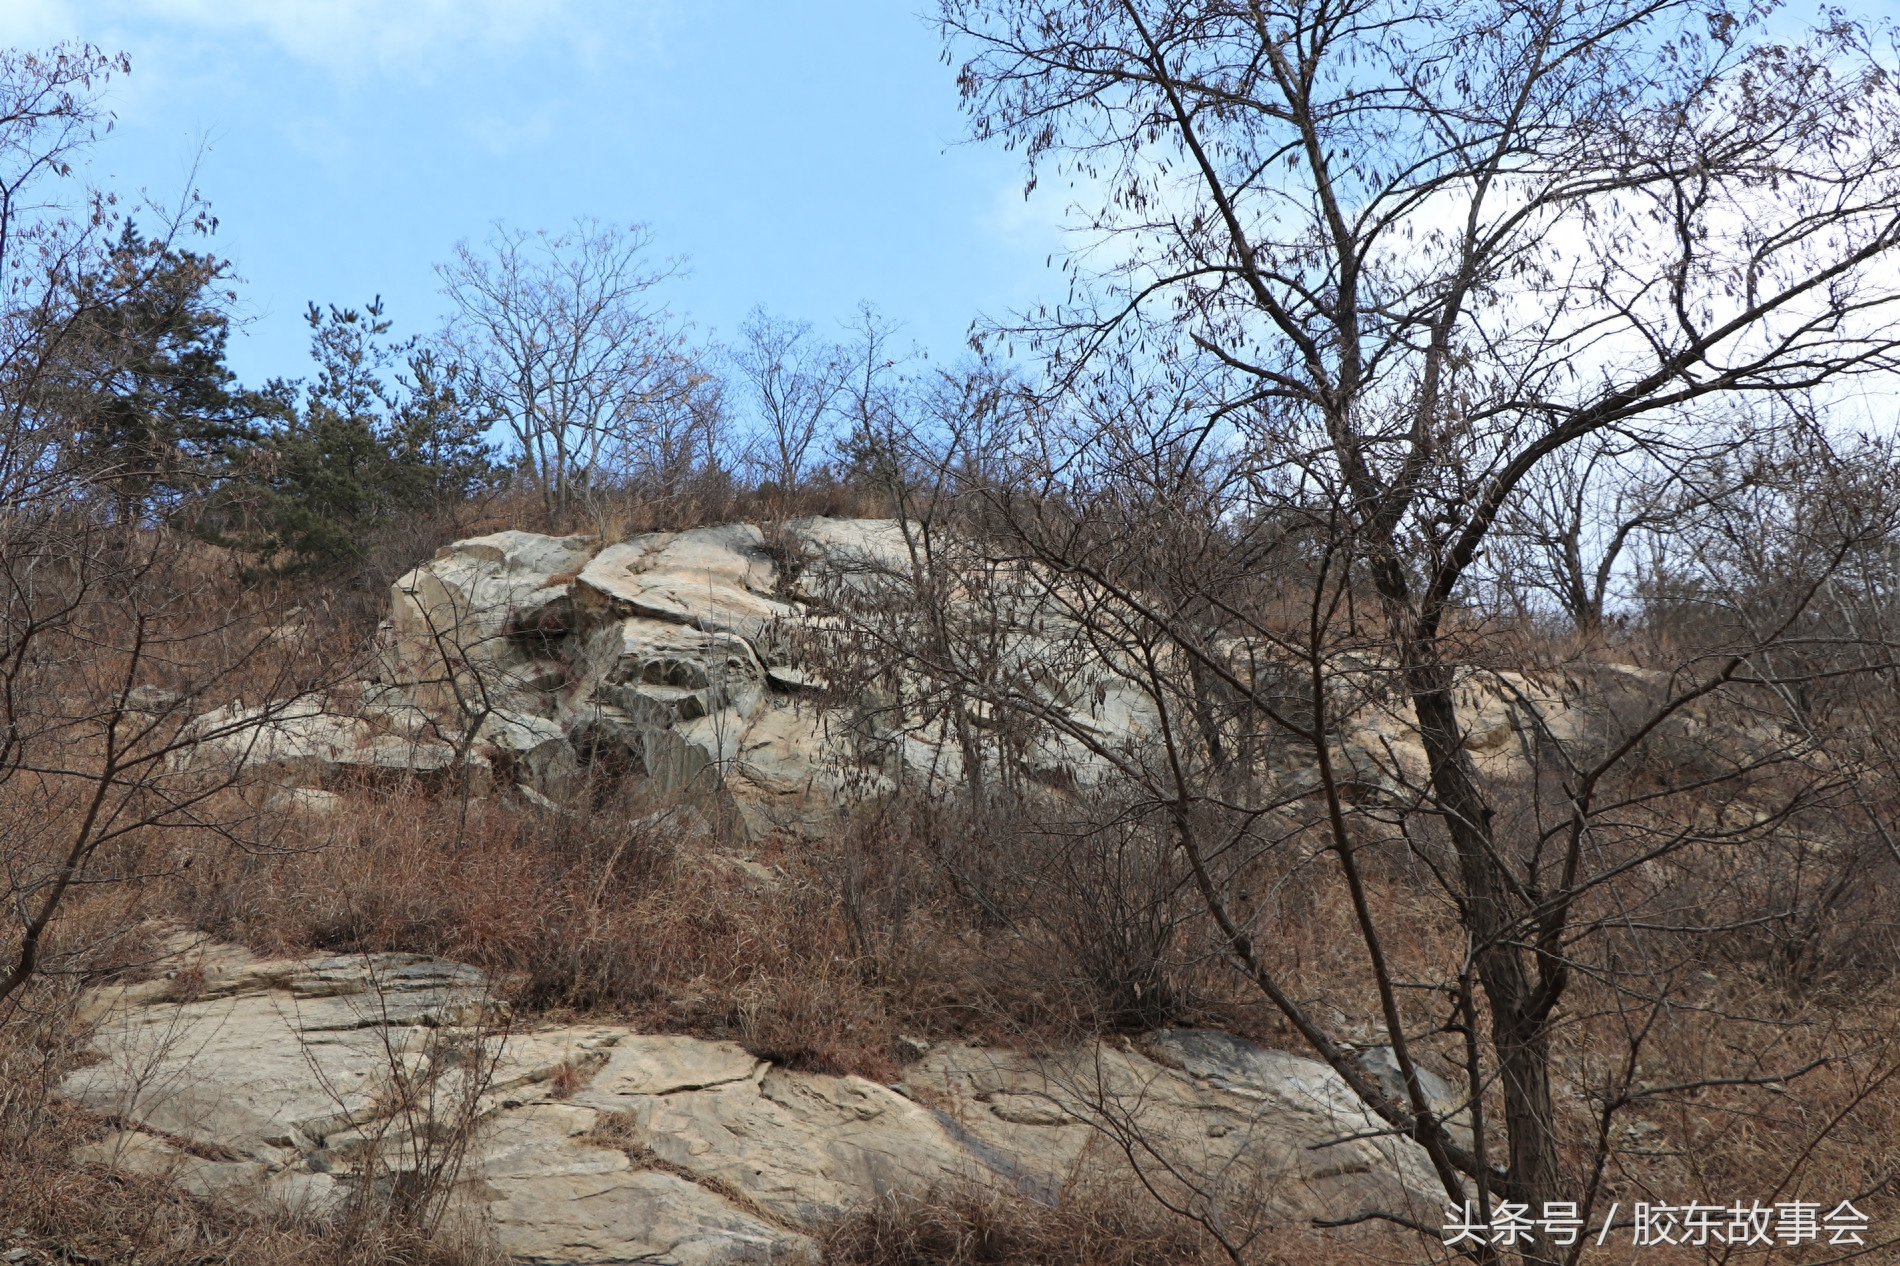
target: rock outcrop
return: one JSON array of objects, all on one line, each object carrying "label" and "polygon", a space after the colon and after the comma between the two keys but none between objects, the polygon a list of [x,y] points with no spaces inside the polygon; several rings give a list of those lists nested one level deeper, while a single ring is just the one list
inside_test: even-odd
[{"label": "rock outcrop", "polygon": [[[991,638],[1026,704],[1063,725],[1027,725],[966,699],[958,733],[943,706],[919,706],[931,692],[910,681],[897,698],[876,684],[834,689],[836,677],[877,678],[864,664],[795,662],[802,649],[835,643],[839,625],[814,599],[904,591],[911,567],[903,535],[894,521],[804,519],[765,532],[749,523],[644,536],[613,544],[511,531],[453,543],[395,583],[376,670],[355,698],[246,709],[235,706],[199,719],[202,755],[239,762],[289,788],[324,789],[345,781],[409,775],[441,780],[463,773],[559,804],[586,780],[644,777],[663,793],[690,792],[717,800],[755,833],[821,834],[840,804],[918,779],[956,786],[973,736],[1027,780],[1061,788],[1086,784],[1108,772],[1101,753],[1138,750],[1158,731],[1157,713],[1138,677],[1100,660],[1101,648],[1034,586],[991,583],[988,612],[953,585],[945,627]],[[1456,687],[1467,747],[1481,771],[1494,777],[1520,770],[1547,739],[1582,749],[1616,730],[1615,715],[1663,687],[1655,673],[1604,663],[1553,673],[1467,670]],[[1425,753],[1387,665],[1347,655],[1331,668],[1334,766],[1363,793],[1404,798],[1427,777]],[[1281,715],[1301,716],[1307,672],[1235,643],[1234,656]],[[1311,756],[1287,742],[1288,759],[1271,773],[1293,786],[1313,773]],[[916,631],[897,618],[883,636],[900,642]],[[1777,736],[1738,736],[1758,747]]]},{"label": "rock outcrop", "polygon": [[995,1183],[1044,1200],[1091,1166],[1113,1171],[1122,1161],[1104,1132],[1135,1129],[1185,1170],[1249,1193],[1251,1216],[1280,1220],[1349,1215],[1369,1207],[1436,1216],[1431,1168],[1417,1145],[1380,1136],[1339,1077],[1321,1064],[1208,1031],[1173,1031],[1042,1058],[947,1043],[925,1050],[897,1085],[778,1068],[734,1044],[596,1025],[511,1029],[478,971],[412,955],[261,961],[236,948],[202,952],[171,978],[92,994],[100,1061],[69,1076],[61,1093],[116,1122],[118,1132],[79,1149],[79,1161],[166,1174],[198,1194],[252,1211],[320,1216],[340,1209],[380,1175],[428,1167],[465,1141],[466,1157],[453,1173],[455,1216],[479,1219],[515,1259],[531,1263],[724,1263],[810,1260],[825,1224],[885,1191],[953,1182]]},{"label": "rock outcrop", "polygon": [[[455,543],[396,582],[379,675],[358,708],[401,734],[475,732],[470,756],[496,775],[559,802],[578,776],[643,776],[664,792],[695,791],[723,798],[754,831],[822,832],[841,801],[888,791],[910,770],[953,782],[961,775],[957,747],[941,723],[900,716],[895,723],[866,721],[860,709],[822,705],[823,675],[793,661],[794,648],[825,625],[808,606],[817,576],[849,586],[908,569],[902,535],[890,521],[810,519],[788,523],[774,542],[748,523],[639,537],[597,549],[589,538],[550,538],[512,531]],[[1138,696],[1118,686],[1100,713],[1117,741],[1143,730]],[[1036,744],[1024,757],[1057,770],[1089,759],[1058,744]]]},{"label": "rock outcrop", "polygon": [[[821,820],[848,778],[841,746],[830,742],[825,717],[800,698],[808,683],[787,660],[782,633],[807,613],[781,582],[781,571],[757,526],[734,526],[649,535],[597,549],[588,538],[546,538],[513,531],[453,544],[395,584],[383,678],[369,695],[371,708],[416,708],[448,723],[479,727],[478,751],[513,780],[558,800],[582,767],[610,774],[646,776],[667,792],[693,789],[727,797],[756,829],[798,828]],[[854,523],[831,529],[837,551],[886,549],[880,523]]]}]

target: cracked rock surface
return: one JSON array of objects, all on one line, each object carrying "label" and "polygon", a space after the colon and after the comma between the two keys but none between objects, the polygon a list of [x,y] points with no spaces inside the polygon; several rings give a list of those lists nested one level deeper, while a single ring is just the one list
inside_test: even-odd
[{"label": "cracked rock surface", "polygon": [[[962,781],[962,744],[944,718],[898,707],[880,688],[847,690],[851,666],[825,657],[856,652],[829,640],[841,627],[825,607],[846,593],[901,610],[911,563],[895,521],[809,518],[776,525],[772,539],[752,523],[645,534],[618,543],[510,531],[454,542],[395,582],[371,678],[332,699],[233,707],[200,717],[189,761],[239,763],[290,792],[404,777],[518,787],[543,807],[565,802],[590,769],[646,779],[658,792],[710,797],[755,835],[823,836],[850,801],[887,794],[907,779],[949,787]],[[949,598],[952,616],[1002,628],[999,654],[1021,671],[1043,714],[1064,724],[1036,727],[1011,756],[1030,783],[1083,787],[1111,774],[1102,751],[1136,750],[1152,741],[1160,718],[1126,665],[1110,664],[1096,638],[1031,593],[994,598],[995,610]],[[1519,768],[1542,734],[1577,743],[1612,726],[1614,709],[1584,703],[1655,688],[1641,670],[1605,663],[1554,674],[1468,671],[1456,687],[1472,761],[1492,776]],[[1404,710],[1385,687],[1393,665],[1348,656],[1329,666],[1338,689],[1335,764],[1358,793],[1400,797],[1426,776],[1424,749]],[[1305,672],[1238,641],[1223,648],[1276,708],[1301,716]],[[1316,776],[1308,759],[1290,751],[1267,761],[1291,791]],[[967,719],[979,728],[996,724],[988,704],[973,702]]]},{"label": "cracked rock surface", "polygon": [[996,1183],[1045,1199],[1081,1171],[1122,1164],[1112,1131],[1137,1127],[1188,1173],[1243,1186],[1277,1219],[1348,1215],[1370,1206],[1431,1217],[1439,1211],[1428,1162],[1411,1142],[1357,1138],[1374,1124],[1330,1068],[1212,1031],[1175,1031],[1043,1057],[947,1043],[929,1047],[896,1086],[779,1068],[730,1042],[641,1033],[616,1025],[516,1026],[474,968],[406,954],[262,961],[235,947],[212,947],[167,979],[97,991],[90,997],[99,1061],[69,1076],[61,1093],[114,1120],[119,1131],[79,1150],[77,1161],[165,1174],[193,1193],[254,1211],[321,1215],[339,1209],[376,1175],[426,1165],[441,1139],[465,1129],[468,1157],[457,1172],[453,1209],[486,1224],[506,1252],[528,1264],[664,1262],[687,1266],[816,1260],[815,1232],[885,1190],[956,1181]]}]

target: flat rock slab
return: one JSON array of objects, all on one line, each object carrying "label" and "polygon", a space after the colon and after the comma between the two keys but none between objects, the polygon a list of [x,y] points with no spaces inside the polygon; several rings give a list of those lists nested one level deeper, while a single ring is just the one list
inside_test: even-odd
[{"label": "flat rock slab", "polygon": [[487,1205],[487,1220],[503,1250],[517,1261],[542,1266],[620,1263],[653,1263],[657,1266],[727,1266],[738,1263],[768,1263],[779,1266],[818,1262],[814,1241],[742,1213],[711,1192],[670,1173],[632,1169],[621,1156],[622,1167],[611,1171],[530,1176],[491,1184],[497,1194]]},{"label": "flat rock slab", "polygon": [[[1370,1120],[1330,1068],[1213,1032],[1151,1034],[1144,1050],[1101,1046],[1043,1058],[945,1043],[930,1047],[900,1086],[777,1068],[734,1044],[592,1024],[511,1031],[478,970],[408,954],[262,961],[231,947],[204,947],[172,978],[93,994],[99,1062],[69,1075],[60,1092],[121,1124],[120,1132],[81,1148],[76,1161],[164,1174],[200,1196],[265,1214],[338,1207],[371,1176],[408,1163],[406,1149],[460,1125],[473,1131],[452,1206],[486,1226],[516,1260],[543,1265],[648,1262],[697,1266],[817,1260],[812,1232],[887,1192],[972,1180],[1051,1197],[1080,1172],[1112,1173],[1123,1162],[1100,1128],[1112,1118],[1134,1123],[1182,1169],[1243,1182],[1276,1217],[1347,1216],[1369,1206],[1439,1211],[1423,1152],[1402,1139],[1340,1141]],[[397,1112],[398,1085],[427,1085],[427,1103]]]},{"label": "flat rock slab", "polygon": [[488,1127],[462,1206],[493,1231],[500,1247],[517,1261],[540,1264],[652,1262],[690,1266],[724,1266],[728,1263],[817,1263],[816,1247],[808,1237],[740,1210],[717,1194],[672,1173],[636,1168],[625,1152],[585,1141],[598,1115],[594,1110],[558,1104],[540,1104],[501,1116]]},{"label": "flat rock slab", "polygon": [[465,966],[412,955],[374,955],[355,958],[233,961],[228,955],[212,966],[96,999],[98,1063],[74,1072],[62,1084],[60,1093],[94,1111],[212,1148],[273,1164],[283,1163],[297,1133],[319,1145],[327,1133],[352,1127],[373,1115],[380,1090],[429,1043],[428,1028],[468,1022],[494,1012],[481,973]]},{"label": "flat rock slab", "polygon": [[583,568],[578,579],[581,599],[608,606],[617,613],[754,637],[772,621],[796,618],[798,608],[770,597],[777,570],[765,553],[760,529],[747,524],[672,533],[649,534],[606,547]]},{"label": "flat rock slab", "polygon": [[752,1080],[769,1066],[735,1043],[705,1041],[690,1037],[629,1034],[620,1038],[607,1052],[607,1061],[580,1099],[607,1110],[621,1110],[629,1105],[620,1102],[624,1097],[661,1096]]},{"label": "flat rock slab", "polygon": [[622,1098],[638,1144],[668,1164],[741,1195],[754,1206],[787,1223],[813,1227],[892,1188],[922,1188],[948,1180],[994,1178],[993,1170],[963,1146],[936,1115],[875,1082],[772,1070],[761,1079],[731,1082],[696,1092]]},{"label": "flat rock slab", "polygon": [[188,1153],[166,1140],[136,1131],[117,1131],[100,1140],[74,1148],[70,1158],[77,1163],[165,1178],[197,1198],[251,1208],[280,1216],[321,1218],[337,1211],[343,1193],[338,1183],[328,1174],[280,1169],[273,1173],[271,1167],[256,1161],[216,1161]]}]

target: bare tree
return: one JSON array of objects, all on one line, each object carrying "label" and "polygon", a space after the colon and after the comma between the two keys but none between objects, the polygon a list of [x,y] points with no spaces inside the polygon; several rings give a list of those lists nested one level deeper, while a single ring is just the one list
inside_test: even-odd
[{"label": "bare tree", "polygon": [[[1752,479],[1750,431],[1738,427],[1712,437],[1648,436],[1633,442],[1612,434],[1597,434],[1577,446],[1560,451],[1528,475],[1520,494],[1502,509],[1493,537],[1489,570],[1529,614],[1540,598],[1556,606],[1581,636],[1599,634],[1619,582],[1627,582],[1645,543],[1663,539],[1684,527],[1688,519],[1744,489]],[[1775,435],[1780,429],[1773,421],[1764,423],[1763,435]]]},{"label": "bare tree", "polygon": [[[75,309],[72,282],[96,256],[97,239],[74,221],[70,200],[38,192],[39,185],[69,174],[73,152],[91,140],[100,120],[98,97],[112,73],[126,73],[129,64],[89,46],[62,46],[42,55],[10,49],[0,53],[0,295],[0,379],[6,386],[0,445],[0,476],[8,479],[9,500],[21,505],[61,499],[77,479],[76,454],[63,442],[68,429],[52,423],[48,397],[57,394],[59,353],[75,340],[88,313]],[[102,294],[95,301],[110,302],[114,295]]]},{"label": "bare tree", "polygon": [[[44,54],[0,52],[0,805],[0,851],[7,929],[0,937],[0,1000],[14,1000],[35,975],[84,963],[92,946],[60,942],[61,921],[77,893],[130,887],[145,877],[146,846],[169,833],[204,831],[228,840],[250,836],[256,812],[233,792],[270,729],[322,682],[321,665],[273,631],[269,617],[195,542],[122,513],[117,484],[137,455],[104,461],[81,441],[113,401],[114,358],[138,353],[98,336],[108,308],[176,299],[165,287],[201,285],[202,272],[165,268],[161,250],[113,259],[110,235],[123,226],[104,194],[57,183],[101,121],[97,97],[107,74],[128,66],[91,48],[66,46]],[[203,226],[188,197],[159,242]],[[262,692],[262,706],[237,706],[244,691]],[[150,865],[168,865],[160,848]]]},{"label": "bare tree", "polygon": [[124,54],[108,55],[92,45],[61,45],[42,53],[14,48],[0,50],[0,84],[5,86],[0,100],[0,152],[6,156],[5,170],[0,172],[0,259],[16,270],[22,266],[23,247],[45,236],[47,227],[36,213],[63,211],[62,202],[33,203],[33,188],[48,177],[70,175],[70,158],[111,124],[103,118],[96,102],[112,74],[129,74],[131,65]]},{"label": "bare tree", "polygon": [[[1073,420],[1018,456],[1030,489],[996,495],[1003,550],[1044,579],[1044,601],[1146,693],[1159,719],[1158,749],[1140,757],[1111,747],[1024,680],[991,700],[1053,726],[1143,788],[1185,857],[1231,962],[1390,1126],[1428,1151],[1449,1200],[1536,1206],[1581,1189],[1585,1211],[1599,1192],[1613,1118],[1643,1097],[1633,1071],[1572,1090],[1602,1110],[1584,1173],[1565,1172],[1569,1124],[1553,1087],[1554,1038],[1573,990],[1612,982],[1603,1006],[1625,1023],[1629,1069],[1673,993],[1618,966],[1646,919],[1627,914],[1632,868],[1784,827],[1825,798],[1834,780],[1797,774],[1796,743],[1743,745],[1720,773],[1774,805],[1743,830],[1691,801],[1644,811],[1630,762],[1696,709],[1748,705],[1782,680],[1767,648],[1799,633],[1816,591],[1847,556],[1890,528],[1891,504],[1864,500],[1833,526],[1803,529],[1806,580],[1657,676],[1587,733],[1560,734],[1536,697],[1507,683],[1536,752],[1531,789],[1511,791],[1474,756],[1469,676],[1509,653],[1467,610],[1479,559],[1533,474],[1566,451],[1611,431],[1662,452],[1673,427],[1742,396],[1812,391],[1896,367],[1892,251],[1900,242],[1900,100],[1868,30],[1841,18],[1794,47],[1765,40],[1747,18],[1698,4],[1468,5],[1445,11],[1367,0],[1336,4],[944,0],[943,26],[967,52],[960,80],[978,134],[1023,145],[1032,165],[1093,174],[1109,192],[1088,220],[1074,301],[1010,332],[1044,349],[1053,413]],[[1235,908],[1229,867],[1263,857],[1256,828],[1290,811],[1333,868],[1366,959],[1368,986],[1400,1076],[1392,1092],[1370,1079],[1338,1032],[1286,987],[1263,928]],[[1474,1144],[1454,1139],[1423,1088],[1413,1047],[1425,1028],[1392,964],[1396,937],[1368,897],[1372,858],[1394,844],[1431,863],[1464,940],[1429,988],[1453,1006],[1438,1031],[1462,1031]],[[1420,764],[1341,754],[1337,725],[1398,702]],[[1301,779],[1257,781],[1235,760],[1265,729],[1304,751]],[[1542,1240],[1518,1249],[1536,1262],[1575,1256]]]},{"label": "bare tree", "polygon": [[608,458],[646,441],[656,419],[671,419],[705,379],[672,317],[651,302],[650,293],[676,271],[673,266],[651,267],[644,262],[651,238],[641,225],[623,229],[585,219],[564,235],[497,228],[482,249],[458,243],[453,261],[437,269],[456,311],[444,339],[458,361],[472,373],[478,394],[491,413],[505,421],[517,447],[517,458],[541,492],[546,512],[557,520],[577,507]]},{"label": "bare tree", "polygon": [[728,467],[732,442],[729,410],[724,381],[708,372],[682,393],[656,402],[638,436],[629,438],[612,457],[616,470],[646,483],[655,497],[666,504],[679,500],[695,477],[718,474]]},{"label": "bare tree", "polygon": [[739,328],[740,342],[730,355],[747,387],[761,432],[758,438],[765,449],[761,464],[782,499],[789,496],[807,470],[815,447],[821,447],[849,372],[841,350],[813,339],[810,324],[773,317],[762,308],[754,308]]},{"label": "bare tree", "polygon": [[[255,809],[234,792],[250,779],[253,754],[269,750],[276,726],[294,715],[310,715],[310,699],[327,683],[317,662],[285,652],[273,630],[223,578],[206,578],[189,542],[168,533],[141,533],[120,523],[100,524],[83,512],[38,518],[8,513],[0,525],[0,794],[6,805],[0,843],[8,921],[0,1001],[49,968],[84,963],[94,944],[55,946],[56,924],[73,895],[105,886],[135,886],[170,867],[167,850],[148,848],[170,833],[251,846],[266,836]],[[246,709],[237,702],[245,690],[262,691],[264,703]]]}]

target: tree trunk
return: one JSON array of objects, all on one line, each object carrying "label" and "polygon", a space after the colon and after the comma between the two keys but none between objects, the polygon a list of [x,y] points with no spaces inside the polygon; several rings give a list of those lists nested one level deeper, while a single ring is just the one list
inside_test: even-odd
[{"label": "tree trunk", "polygon": [[[1439,660],[1431,642],[1418,639],[1405,648],[1405,664],[1414,710],[1429,761],[1433,786],[1459,862],[1479,976],[1489,1004],[1504,1107],[1510,1172],[1503,1185],[1505,1197],[1540,1211],[1543,1202],[1561,1195],[1561,1176],[1550,1084],[1548,1018],[1551,1001],[1534,982],[1520,931],[1513,931],[1513,903],[1507,874],[1492,831],[1492,815],[1464,747],[1451,687],[1453,670]],[[1533,1251],[1526,1260],[1540,1260]]]}]

